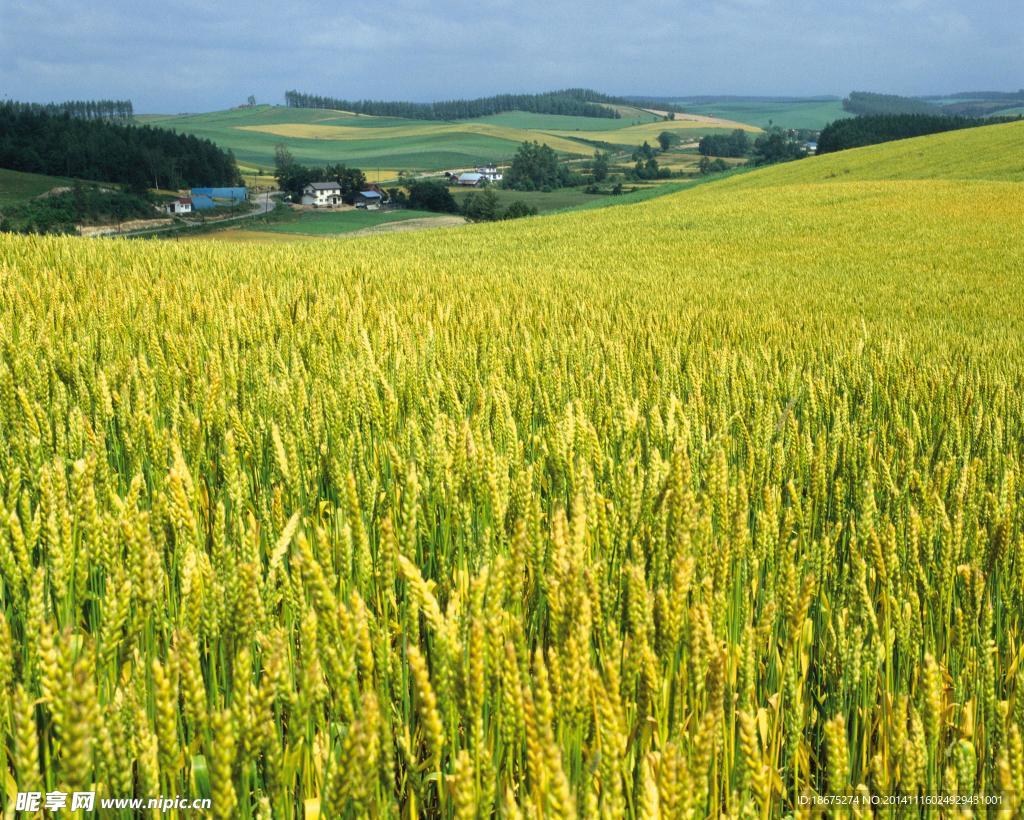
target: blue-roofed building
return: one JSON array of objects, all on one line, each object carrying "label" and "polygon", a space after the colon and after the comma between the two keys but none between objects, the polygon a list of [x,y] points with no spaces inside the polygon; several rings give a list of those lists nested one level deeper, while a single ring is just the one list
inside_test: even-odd
[{"label": "blue-roofed building", "polygon": [[245,186],[239,187],[207,187],[191,188],[191,194],[194,210],[205,210],[220,206],[232,206],[248,201],[248,192]]},{"label": "blue-roofed building", "polygon": [[383,196],[379,191],[371,190],[358,192],[355,197],[355,203],[356,207],[365,208],[369,210],[374,210],[379,209],[383,201]]}]

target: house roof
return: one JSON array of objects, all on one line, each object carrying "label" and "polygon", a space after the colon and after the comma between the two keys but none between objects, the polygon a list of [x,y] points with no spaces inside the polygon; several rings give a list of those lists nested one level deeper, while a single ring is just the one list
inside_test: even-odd
[{"label": "house roof", "polygon": [[459,176],[459,180],[474,181],[478,181],[483,178],[483,174],[479,173],[464,173]]},{"label": "house roof", "polygon": [[359,192],[361,196],[367,198],[381,198],[381,193],[377,191],[369,190]]},{"label": "house roof", "polygon": [[317,190],[329,190],[340,189],[340,184],[331,180],[330,182],[311,182],[307,187]]}]

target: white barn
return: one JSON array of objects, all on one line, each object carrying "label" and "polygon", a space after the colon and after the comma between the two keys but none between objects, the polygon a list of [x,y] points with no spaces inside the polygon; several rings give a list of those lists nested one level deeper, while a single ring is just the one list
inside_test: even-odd
[{"label": "white barn", "polygon": [[338,205],[342,203],[342,193],[340,184],[336,181],[312,182],[304,187],[301,203],[305,205],[311,205],[315,207],[329,207]]}]

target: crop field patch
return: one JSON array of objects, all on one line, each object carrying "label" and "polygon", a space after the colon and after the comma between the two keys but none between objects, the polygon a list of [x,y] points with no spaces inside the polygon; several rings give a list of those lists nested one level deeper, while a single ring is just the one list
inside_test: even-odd
[{"label": "crop field patch", "polygon": [[425,121],[412,125],[391,126],[371,130],[339,125],[317,124],[291,124],[239,126],[239,130],[272,134],[277,136],[301,139],[342,141],[371,139],[388,140],[422,141],[436,137],[457,138],[465,135],[488,137],[516,142],[521,142],[536,139],[546,142],[552,148],[563,153],[578,154],[589,153],[588,149],[579,143],[563,137],[546,134],[540,134],[513,127],[474,122],[438,123]]},{"label": "crop field patch", "polygon": [[[576,135],[582,139],[606,142],[617,145],[638,146],[645,142],[655,144],[660,133],[666,131],[676,134],[685,140],[697,140],[701,136],[708,133],[727,133],[737,129],[757,134],[761,129],[754,125],[709,117],[697,117],[685,118],[685,115],[678,115],[675,120],[654,122],[604,131],[594,131],[582,132]],[[563,136],[571,136],[570,132],[551,132]]]}]

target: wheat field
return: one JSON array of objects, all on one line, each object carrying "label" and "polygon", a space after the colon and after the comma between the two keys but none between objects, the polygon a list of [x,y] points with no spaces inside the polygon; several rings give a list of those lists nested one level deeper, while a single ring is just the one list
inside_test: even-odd
[{"label": "wheat field", "polygon": [[[810,817],[812,795],[992,797],[972,810],[1018,817],[1024,785],[1024,480],[1024,308],[1019,300],[1024,204],[1016,181],[838,180],[792,184],[784,167],[633,206],[433,232],[328,242],[255,246],[0,236],[0,685],[6,812],[16,791],[95,788],[101,795],[209,795],[215,817]],[[959,146],[926,137],[915,148],[941,165]],[[1024,128],[972,130],[993,140],[1024,148]],[[901,147],[874,148],[877,163]]]}]

